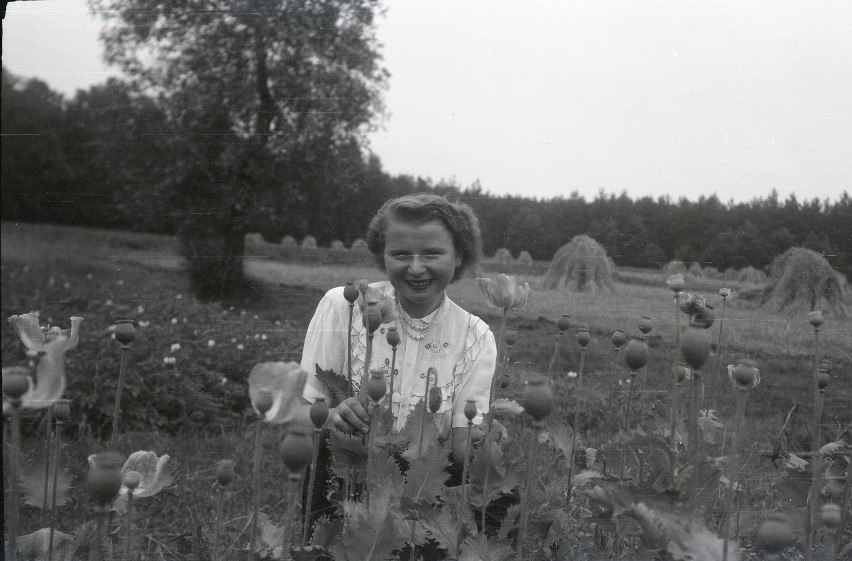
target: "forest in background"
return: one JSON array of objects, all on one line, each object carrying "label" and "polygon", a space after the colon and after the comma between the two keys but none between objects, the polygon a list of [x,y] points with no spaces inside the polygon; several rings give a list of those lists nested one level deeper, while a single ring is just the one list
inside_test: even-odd
[{"label": "forest in background", "polygon": [[[547,260],[576,234],[588,234],[600,242],[619,266],[656,267],[672,259],[725,269],[747,266],[764,267],[787,248],[798,245],[819,251],[846,276],[852,275],[852,199],[847,191],[835,200],[780,198],[775,194],[741,203],[723,202],[713,195],[690,201],[673,193],[665,197],[632,199],[628,195],[601,192],[591,201],[582,197],[566,182],[566,196],[546,199],[490,194],[485,184],[464,185],[384,172],[380,159],[363,146],[352,146],[336,155],[334,170],[327,169],[322,160],[302,169],[300,184],[283,186],[275,205],[256,200],[245,217],[249,230],[262,233],[267,241],[276,242],[288,234],[298,239],[311,234],[323,246],[337,239],[347,245],[364,234],[370,217],[385,199],[411,192],[434,191],[471,204],[481,220],[486,255],[491,255],[499,248],[506,248],[515,256],[526,249],[536,260]],[[130,85],[115,78],[66,99],[40,79],[20,79],[2,69],[2,219],[166,233],[176,233],[184,217],[185,199],[194,190],[173,188],[170,178],[181,164],[166,141],[174,131],[156,99],[139,93]],[[201,139],[197,145],[202,151],[207,144]]]}]

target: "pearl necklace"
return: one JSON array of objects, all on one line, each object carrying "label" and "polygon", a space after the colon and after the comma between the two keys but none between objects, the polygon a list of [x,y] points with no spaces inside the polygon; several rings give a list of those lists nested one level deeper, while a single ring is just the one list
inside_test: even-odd
[{"label": "pearl necklace", "polygon": [[[400,320],[403,330],[406,334],[409,337],[416,341],[420,341],[425,338],[432,326],[434,321],[428,322],[422,320],[418,320],[423,324],[415,324],[410,316],[402,307],[399,299],[395,296],[395,301],[399,315]],[[444,295],[443,295],[438,307],[443,303]]]}]

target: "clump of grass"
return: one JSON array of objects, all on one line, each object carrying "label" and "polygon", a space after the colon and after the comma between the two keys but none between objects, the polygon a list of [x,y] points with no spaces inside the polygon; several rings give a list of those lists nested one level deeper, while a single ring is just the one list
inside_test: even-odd
[{"label": "clump of grass", "polygon": [[573,238],[570,242],[559,249],[554,255],[550,268],[544,276],[543,285],[546,289],[562,289],[566,288],[576,291],[615,291],[615,286],[613,280],[613,270],[603,246],[589,236],[580,235]]},{"label": "clump of grass", "polygon": [[814,310],[819,306],[827,306],[838,315],[842,316],[846,315],[842,291],[835,272],[826,259],[815,251],[795,246],[773,260],[763,299],[762,306],[772,311],[783,311],[801,314]]}]

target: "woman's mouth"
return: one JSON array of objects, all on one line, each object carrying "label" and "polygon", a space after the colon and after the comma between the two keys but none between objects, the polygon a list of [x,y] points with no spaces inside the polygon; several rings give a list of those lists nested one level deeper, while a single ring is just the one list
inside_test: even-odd
[{"label": "woman's mouth", "polygon": [[411,289],[416,290],[422,290],[426,288],[431,284],[432,280],[428,279],[429,280],[407,280],[406,283]]}]

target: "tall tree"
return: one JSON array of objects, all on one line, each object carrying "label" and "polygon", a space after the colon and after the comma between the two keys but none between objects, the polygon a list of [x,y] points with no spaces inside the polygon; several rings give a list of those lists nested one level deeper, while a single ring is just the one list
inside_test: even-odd
[{"label": "tall tree", "polygon": [[119,66],[144,92],[155,95],[171,127],[163,141],[170,145],[170,160],[151,164],[166,168],[170,180],[151,187],[176,194],[169,199],[182,215],[178,232],[193,284],[199,295],[217,298],[227,295],[242,283],[243,238],[254,215],[275,216],[280,220],[297,220],[319,190],[346,183],[362,165],[363,138],[374,117],[382,111],[381,94],[387,79],[376,44],[374,19],[380,7],[377,0],[90,0],[91,7],[111,21],[102,34],[108,61]]}]

